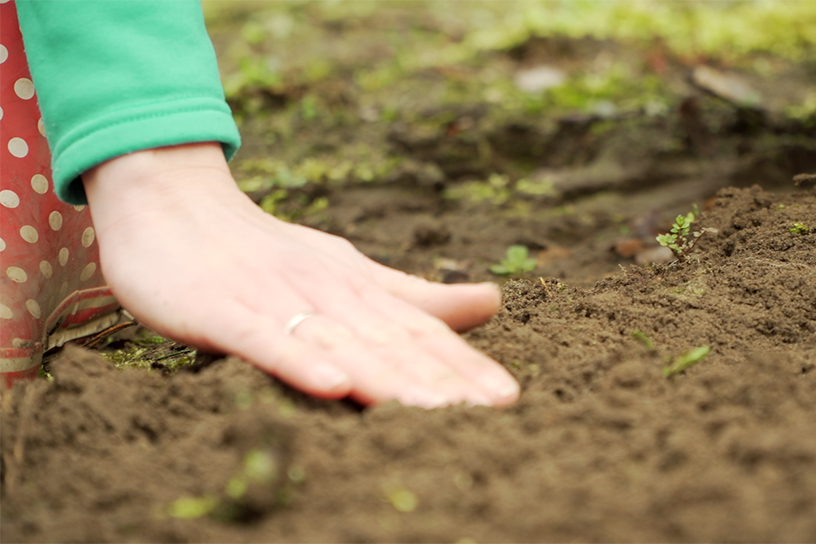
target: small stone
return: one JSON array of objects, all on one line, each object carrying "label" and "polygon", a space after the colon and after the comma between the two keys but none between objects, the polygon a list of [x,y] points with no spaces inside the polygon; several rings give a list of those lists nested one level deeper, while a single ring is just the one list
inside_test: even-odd
[{"label": "small stone", "polygon": [[546,66],[541,66],[518,72],[515,77],[515,84],[521,90],[530,93],[537,93],[551,88],[558,87],[564,84],[567,78],[566,74],[558,69]]}]

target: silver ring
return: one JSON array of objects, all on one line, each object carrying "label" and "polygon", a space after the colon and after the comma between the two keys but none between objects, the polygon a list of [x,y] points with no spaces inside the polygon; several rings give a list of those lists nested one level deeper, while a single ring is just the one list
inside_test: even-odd
[{"label": "silver ring", "polygon": [[290,319],[286,324],[284,328],[284,333],[287,335],[291,335],[297,326],[307,319],[317,314],[312,310],[308,310],[297,314]]}]

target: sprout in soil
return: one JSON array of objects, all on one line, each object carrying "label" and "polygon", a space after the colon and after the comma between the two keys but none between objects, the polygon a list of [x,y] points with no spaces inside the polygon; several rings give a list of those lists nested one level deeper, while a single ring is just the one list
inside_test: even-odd
[{"label": "sprout in soil", "polygon": [[640,343],[649,351],[653,351],[655,348],[654,342],[652,340],[648,335],[641,330],[637,329],[631,333],[631,337]]},{"label": "sprout in soil", "polygon": [[512,245],[507,249],[505,258],[497,264],[490,267],[490,271],[494,274],[499,275],[504,275],[519,274],[532,271],[536,268],[537,262],[535,259],[529,257],[529,253],[528,248],[522,245]]},{"label": "sprout in soil", "polygon": [[810,228],[803,223],[795,222],[790,229],[790,232],[794,234],[804,235],[810,233]]},{"label": "sprout in soil", "polygon": [[691,226],[699,214],[699,210],[695,204],[693,210],[684,216],[678,215],[669,233],[659,235],[655,238],[661,246],[668,247],[680,261],[687,261],[689,254],[704,233],[718,233],[717,229],[709,228],[703,228],[698,231],[691,232]]},{"label": "sprout in soil", "polygon": [[675,358],[671,364],[663,368],[663,373],[664,377],[669,378],[700,362],[710,351],[710,346],[704,345],[693,349]]}]

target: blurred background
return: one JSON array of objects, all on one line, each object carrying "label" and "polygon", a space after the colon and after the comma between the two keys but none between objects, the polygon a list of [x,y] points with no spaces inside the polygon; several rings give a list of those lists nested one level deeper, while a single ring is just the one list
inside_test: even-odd
[{"label": "blurred background", "polygon": [[526,275],[553,277],[587,285],[629,263],[666,262],[672,255],[656,245],[653,236],[668,229],[674,217],[697,204],[702,210],[721,187],[758,185],[778,191],[793,191],[792,175],[816,170],[816,2],[806,0],[729,2],[583,1],[361,1],[281,2],[204,0],[205,18],[218,55],[228,101],[238,120],[245,144],[232,166],[242,188],[269,213],[347,237],[370,256],[382,262],[443,282],[497,279],[488,271],[514,244],[526,247],[537,266]]}]

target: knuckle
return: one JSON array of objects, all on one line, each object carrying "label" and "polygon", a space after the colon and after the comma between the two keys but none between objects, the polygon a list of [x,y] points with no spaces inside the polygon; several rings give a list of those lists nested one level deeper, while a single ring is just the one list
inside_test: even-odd
[{"label": "knuckle", "polygon": [[303,334],[311,341],[321,348],[332,350],[348,345],[354,341],[354,335],[347,328],[340,325],[325,321],[314,320],[313,323],[303,323]]},{"label": "knuckle", "polygon": [[376,345],[387,345],[406,342],[410,336],[406,328],[395,324],[387,323],[382,323],[362,328],[360,333],[362,338],[369,343]]},{"label": "knuckle", "polygon": [[416,334],[424,336],[436,336],[452,334],[453,332],[449,326],[442,320],[432,316],[428,315],[416,320],[416,323],[412,323],[412,329]]}]

